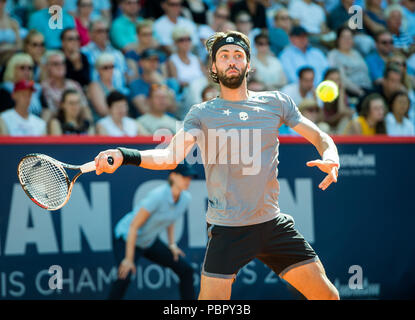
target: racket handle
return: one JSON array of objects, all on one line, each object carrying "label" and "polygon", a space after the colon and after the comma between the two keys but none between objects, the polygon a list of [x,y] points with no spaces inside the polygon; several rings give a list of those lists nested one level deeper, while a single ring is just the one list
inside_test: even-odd
[{"label": "racket handle", "polygon": [[[96,170],[95,161],[91,161],[91,162],[86,163],[80,167],[81,172],[84,173],[91,172]],[[114,160],[112,156],[108,156],[107,161],[109,165],[113,165],[114,164]]]}]

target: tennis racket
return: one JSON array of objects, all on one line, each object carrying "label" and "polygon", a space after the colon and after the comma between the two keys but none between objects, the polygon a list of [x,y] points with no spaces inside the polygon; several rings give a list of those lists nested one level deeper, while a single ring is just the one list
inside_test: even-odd
[{"label": "tennis racket", "polygon": [[[96,170],[94,161],[89,162],[79,166],[63,163],[46,155],[34,153],[27,155],[21,159],[18,165],[17,172],[20,183],[23,189],[27,195],[34,203],[43,208],[52,211],[60,209],[68,202],[75,182],[84,173],[91,172]],[[70,182],[70,180],[65,169],[79,170]],[[107,157],[108,164],[113,165],[114,161],[112,157]]]}]

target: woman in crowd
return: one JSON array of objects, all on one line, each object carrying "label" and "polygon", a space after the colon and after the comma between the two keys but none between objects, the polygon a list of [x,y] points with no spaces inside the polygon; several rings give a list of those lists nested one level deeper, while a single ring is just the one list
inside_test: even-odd
[{"label": "woman in crowd", "polygon": [[66,78],[66,72],[65,57],[62,51],[55,50],[47,51],[42,59],[42,68],[44,69],[41,78],[43,79],[41,83],[42,87],[43,95],[46,101],[47,108],[42,111],[42,118],[47,122],[54,116],[56,116],[59,108],[63,92],[68,89],[74,89],[79,93],[81,100],[81,105],[85,110],[86,117],[92,121],[92,115],[86,98],[79,83]]},{"label": "woman in crowd", "polygon": [[[0,100],[1,102],[0,111],[13,107],[13,104],[11,94],[16,83],[22,80],[26,80],[28,81],[33,80],[33,73],[34,63],[32,57],[26,53],[16,53],[9,59],[3,77],[3,81],[0,86]],[[32,93],[29,112],[39,116],[41,115],[43,106],[42,103],[42,89],[40,83],[35,83],[34,87],[36,91]]]},{"label": "woman in crowd", "polygon": [[339,68],[342,76],[342,80],[345,86],[347,92],[354,96],[363,96],[366,90],[371,90],[372,84],[369,74],[369,71],[365,61],[358,51],[354,49],[353,34],[352,30],[348,27],[340,27],[337,33],[336,48],[332,50],[328,53],[328,60],[330,65],[334,67],[334,66]]},{"label": "woman in crowd", "polygon": [[88,134],[90,135],[94,134],[94,128],[89,119],[86,118],[84,110],[81,106],[81,99],[79,94],[76,90],[72,89],[68,89],[63,92],[60,107],[57,116],[51,119],[48,126],[48,131],[50,135],[84,134]]},{"label": "woman in crowd", "polygon": [[350,121],[348,125],[346,126],[344,134],[349,135],[365,135],[370,136],[378,134],[386,134],[386,130],[385,119],[386,109],[385,102],[381,95],[376,93],[372,93],[365,98],[362,103],[362,108],[359,116],[356,118]]},{"label": "woman in crowd", "polygon": [[188,87],[190,83],[199,79],[205,77],[203,66],[198,57],[191,53],[192,44],[190,32],[186,29],[177,26],[173,31],[172,36],[177,49],[176,53],[172,54],[169,58],[167,65],[169,77],[176,78],[182,88]]},{"label": "woman in crowd", "polygon": [[330,127],[329,133],[337,135],[343,133],[346,126],[350,120],[354,112],[348,105],[348,100],[341,77],[339,69],[335,68],[329,68],[324,75],[324,80],[330,80],[336,83],[338,87],[339,91],[339,95],[334,101],[330,102],[325,102],[323,105],[323,119]]},{"label": "woman in crowd", "polygon": [[255,72],[255,78],[265,84],[267,90],[275,90],[279,89],[285,85],[287,81],[285,74],[279,59],[274,56],[273,55],[270,50],[268,34],[264,33],[261,33],[255,37],[255,45],[257,50],[256,54],[252,56],[251,63],[251,67]]},{"label": "woman in crowd", "polygon": [[407,93],[403,91],[398,91],[393,94],[388,104],[390,109],[389,113],[385,116],[387,134],[393,136],[412,136],[415,134],[413,125],[408,117],[408,113],[410,105],[409,97]]},{"label": "woman in crowd", "polygon": [[40,66],[42,57],[45,52],[45,47],[44,36],[39,31],[32,29],[34,30],[30,30],[24,40],[23,47],[23,51],[31,56],[33,60],[34,64],[33,76],[33,80],[37,82],[40,81],[41,70]]},{"label": "woman in crowd", "polygon": [[0,65],[4,64],[10,56],[20,50],[22,46],[22,42],[20,36],[20,27],[18,22],[14,19],[10,17],[6,10],[6,0],[0,0]]},{"label": "woman in crowd", "polygon": [[106,102],[108,106],[108,115],[97,122],[96,129],[98,135],[115,136],[135,136],[139,134],[138,129],[137,123],[134,119],[127,117],[128,107],[127,97],[120,92],[115,90],[110,93],[106,98]]},{"label": "woman in crowd", "polygon": [[91,15],[93,11],[93,0],[77,0],[77,12],[75,18],[75,25],[80,37],[80,45],[83,46],[89,43],[90,39],[89,34],[89,29],[91,21]]},{"label": "woman in crowd", "polygon": [[128,94],[128,89],[124,87],[118,87],[114,86],[114,66],[115,60],[114,56],[108,53],[103,53],[96,59],[95,67],[98,73],[98,77],[97,81],[93,81],[88,88],[88,97],[91,103],[93,110],[95,114],[95,118],[105,116],[108,114],[108,105],[106,99],[110,92],[114,90],[118,90],[124,94]]}]

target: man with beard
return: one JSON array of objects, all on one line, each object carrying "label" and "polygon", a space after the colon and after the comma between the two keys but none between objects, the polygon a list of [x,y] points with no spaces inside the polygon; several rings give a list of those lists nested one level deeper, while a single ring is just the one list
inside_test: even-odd
[{"label": "man with beard", "polygon": [[[202,272],[199,299],[230,299],[232,285],[239,270],[256,257],[309,299],[339,299],[338,291],[326,276],[324,268],[315,252],[295,228],[293,218],[289,215],[281,213],[278,203],[279,185],[277,178],[278,152],[278,128],[284,122],[312,143],[323,158],[307,162],[308,167],[316,166],[327,175],[319,186],[323,190],[337,180],[339,165],[339,157],[333,140],[299,112],[297,107],[290,97],[278,91],[253,92],[247,90],[247,75],[250,69],[250,40],[240,32],[230,31],[216,33],[206,41],[210,59],[210,72],[212,79],[220,85],[220,97],[192,106],[184,121],[184,126],[173,138],[167,148],[141,151],[123,148],[108,150],[100,153],[95,159],[97,174],[114,172],[120,165],[131,164],[154,170],[164,170],[173,168],[185,158],[196,142],[199,146],[204,165],[208,195],[207,223],[208,241]],[[109,156],[114,157],[114,165],[109,165],[107,161]],[[255,166],[247,168],[247,157]],[[245,155],[253,150],[251,158]]]}]

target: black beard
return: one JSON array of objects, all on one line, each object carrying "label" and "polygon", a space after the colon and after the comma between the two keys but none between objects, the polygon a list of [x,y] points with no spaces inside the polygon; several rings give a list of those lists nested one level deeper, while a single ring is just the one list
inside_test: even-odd
[{"label": "black beard", "polygon": [[[231,69],[228,69],[224,72],[219,72],[217,73],[217,77],[220,83],[224,86],[231,89],[235,89],[240,87],[244,80],[246,75],[247,66],[237,75],[226,76],[226,72],[230,70]],[[234,70],[238,71],[236,68]]]}]

